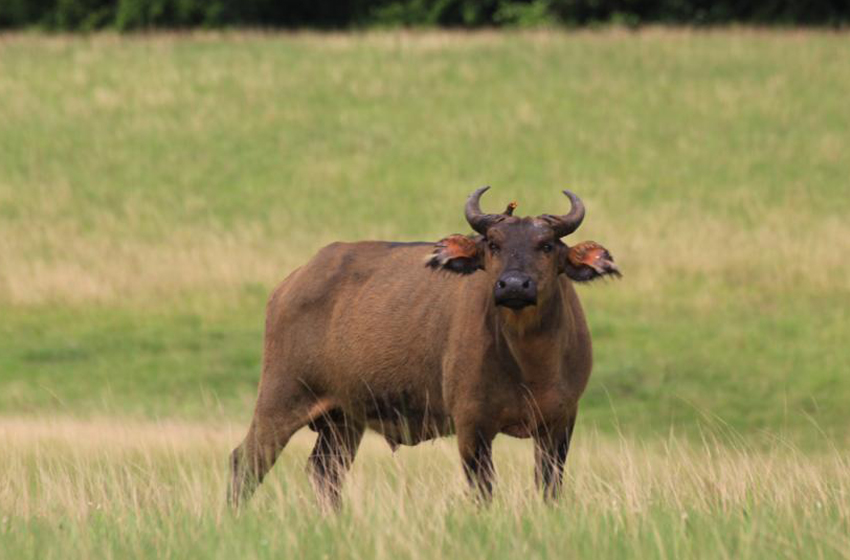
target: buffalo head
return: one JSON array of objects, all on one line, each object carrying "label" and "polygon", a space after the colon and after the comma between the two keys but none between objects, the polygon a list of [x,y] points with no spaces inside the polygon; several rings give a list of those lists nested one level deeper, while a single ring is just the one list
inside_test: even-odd
[{"label": "buffalo head", "polygon": [[571,210],[565,215],[546,214],[535,217],[513,217],[514,202],[501,214],[484,214],[480,208],[480,197],[490,187],[482,187],[470,195],[465,207],[466,220],[478,235],[469,236],[453,235],[441,240],[429,260],[429,265],[465,275],[482,269],[492,278],[494,300],[497,306],[519,309],[546,301],[553,292],[559,274],[565,274],[575,281],[587,281],[606,275],[620,275],[609,252],[595,242],[584,242],[573,247],[568,246],[560,239],[576,231],[585,216],[585,207],[579,197],[568,191],[562,191],[571,200]]}]

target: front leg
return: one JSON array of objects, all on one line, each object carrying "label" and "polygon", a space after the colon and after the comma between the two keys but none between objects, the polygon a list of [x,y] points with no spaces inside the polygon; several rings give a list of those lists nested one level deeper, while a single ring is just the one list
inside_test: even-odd
[{"label": "front leg", "polygon": [[495,473],[492,458],[492,442],[495,434],[480,427],[469,426],[467,427],[458,427],[457,434],[460,454],[466,478],[474,494],[484,502],[488,502],[492,499],[493,484]]},{"label": "front leg", "polygon": [[535,436],[535,480],[538,486],[543,492],[544,499],[556,501],[561,492],[564,466],[568,452],[575,422],[575,414],[568,421],[566,426],[550,429],[544,429]]}]

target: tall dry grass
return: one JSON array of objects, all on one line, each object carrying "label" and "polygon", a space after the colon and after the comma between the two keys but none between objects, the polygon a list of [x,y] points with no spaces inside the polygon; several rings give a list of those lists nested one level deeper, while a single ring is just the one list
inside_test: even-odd
[{"label": "tall dry grass", "polygon": [[707,435],[699,445],[674,438],[648,443],[578,431],[569,462],[565,496],[555,505],[544,504],[533,490],[531,450],[527,442],[499,438],[495,449],[499,482],[494,504],[482,509],[468,499],[451,438],[393,453],[377,436],[366,437],[346,485],[343,512],[324,517],[315,505],[303,468],[313,437],[308,431],[297,435],[247,509],[235,517],[225,505],[226,455],[242,434],[232,425],[82,421],[53,418],[7,418],[0,420],[0,539],[17,555],[49,557],[191,556],[316,557],[333,554],[356,558],[515,557],[519,554],[539,558],[594,552],[593,556],[750,558],[755,557],[850,558],[850,456],[838,450],[807,455],[778,440],[767,449],[755,450],[737,440]]}]

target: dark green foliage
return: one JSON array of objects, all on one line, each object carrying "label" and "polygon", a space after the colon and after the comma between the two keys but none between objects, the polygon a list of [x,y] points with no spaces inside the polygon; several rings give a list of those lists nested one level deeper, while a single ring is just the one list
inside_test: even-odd
[{"label": "dark green foliage", "polygon": [[344,28],[373,25],[470,27],[555,24],[580,25],[607,23],[638,25],[643,23],[716,24],[734,22],[766,24],[842,25],[850,22],[850,3],[846,0],[753,0],[748,2],[695,0],[282,0],[0,0],[0,27],[13,28],[33,26],[62,30],[87,30],[109,27],[126,30],[160,27],[167,28],[249,26]]}]

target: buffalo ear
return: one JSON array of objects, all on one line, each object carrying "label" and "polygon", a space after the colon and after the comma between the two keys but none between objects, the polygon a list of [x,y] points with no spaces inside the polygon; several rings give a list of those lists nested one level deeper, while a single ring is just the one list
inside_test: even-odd
[{"label": "buffalo ear", "polygon": [[606,276],[613,276],[618,277],[622,276],[609,251],[601,245],[593,241],[584,241],[572,247],[564,245],[561,249],[560,261],[561,271],[574,281],[585,282]]},{"label": "buffalo ear", "polygon": [[461,274],[470,274],[483,267],[482,248],[483,236],[479,235],[468,236],[453,234],[435,243],[433,254],[429,255],[426,264],[432,268],[439,268]]}]

